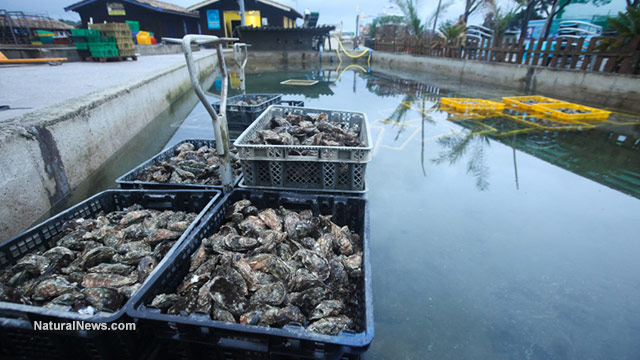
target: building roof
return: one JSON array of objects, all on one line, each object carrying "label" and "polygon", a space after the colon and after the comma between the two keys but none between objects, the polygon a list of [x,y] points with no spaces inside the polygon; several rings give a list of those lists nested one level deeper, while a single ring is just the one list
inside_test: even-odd
[{"label": "building roof", "polygon": [[241,26],[237,28],[240,32],[287,32],[304,33],[316,35],[322,35],[326,34],[335,29],[335,26],[329,25],[320,25],[322,26],[310,27],[289,27],[287,28],[279,26],[264,26],[260,27],[248,26]]},{"label": "building roof", "polygon": [[[27,27],[32,29],[55,30],[66,30],[73,29],[73,27],[60,21],[54,19],[41,17],[32,18],[27,15],[23,18],[13,18],[11,19],[13,27]],[[7,25],[4,17],[0,17],[0,27],[5,27],[9,25]]]},{"label": "building roof", "polygon": [[[297,18],[303,18],[302,14],[301,14],[293,8],[283,4],[277,2],[272,0],[256,0],[254,1],[259,2],[269,6],[275,7],[287,12],[291,12]],[[198,10],[206,6],[219,2],[224,0],[206,0],[186,8],[191,11]]]},{"label": "building roof", "polygon": [[[155,11],[185,16],[194,17],[199,17],[198,13],[194,11],[191,11],[180,6],[173,4],[155,0],[119,0],[121,1],[132,4],[147,8]],[[72,10],[77,12],[77,9],[96,1],[98,0],[83,0],[64,8],[66,12]]]}]

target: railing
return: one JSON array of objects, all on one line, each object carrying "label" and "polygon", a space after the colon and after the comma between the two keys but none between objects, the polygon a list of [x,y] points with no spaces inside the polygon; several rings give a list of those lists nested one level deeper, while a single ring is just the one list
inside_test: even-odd
[{"label": "railing", "polygon": [[385,37],[376,39],[375,50],[380,51],[472,60],[500,63],[541,66],[560,69],[573,69],[586,71],[629,74],[640,74],[640,36],[633,38],[598,37],[588,38],[569,36],[562,36],[549,40],[483,39],[473,38],[448,41],[430,38],[419,38],[405,35],[394,37]]}]

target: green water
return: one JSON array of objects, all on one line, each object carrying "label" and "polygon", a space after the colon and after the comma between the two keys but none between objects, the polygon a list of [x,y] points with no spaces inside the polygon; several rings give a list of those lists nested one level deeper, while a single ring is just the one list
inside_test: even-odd
[{"label": "green water", "polygon": [[[304,100],[306,106],[366,112],[374,141],[373,158],[367,169],[368,198],[371,205],[371,256],[376,335],[366,357],[373,359],[637,359],[640,355],[640,235],[640,125],[619,125],[640,120],[640,114],[614,114],[612,122],[584,131],[532,131],[503,117],[490,119],[497,132],[487,133],[482,119],[471,120],[439,110],[437,104],[441,96],[474,97],[493,99],[521,94],[506,89],[465,82],[442,74],[404,73],[381,68],[371,73],[315,69],[306,69],[256,72],[247,76],[247,92],[283,92],[286,99]],[[188,138],[212,138],[212,125],[202,105],[198,104],[166,143],[166,147]],[[278,83],[289,78],[321,80],[319,84],[308,87],[283,86]],[[150,156],[160,147],[157,143],[153,151],[143,146],[137,153]],[[113,163],[127,161],[125,153]],[[509,135],[512,129],[528,131]]]}]

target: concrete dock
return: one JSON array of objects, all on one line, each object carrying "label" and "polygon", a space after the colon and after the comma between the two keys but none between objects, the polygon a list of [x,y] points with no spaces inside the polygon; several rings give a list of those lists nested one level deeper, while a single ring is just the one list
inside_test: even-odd
[{"label": "concrete dock", "polygon": [[[40,65],[0,66],[0,105],[8,105],[16,110],[0,111],[0,185],[0,242],[22,231],[81,182],[157,116],[170,107],[174,101],[192,88],[183,54],[140,56],[137,61],[109,62],[84,62],[66,63],[58,66]],[[200,80],[212,73],[217,65],[217,56],[214,50],[204,50],[193,54]]]},{"label": "concrete dock", "polygon": [[[78,97],[116,85],[147,76],[172,66],[184,64],[184,55],[180,54],[140,56],[136,61],[123,61],[102,63],[98,62],[69,62],[54,67],[47,64],[29,65],[0,65],[0,105],[8,105],[12,109],[0,112],[0,123],[7,120],[32,111],[54,105],[69,99]],[[195,60],[204,56],[215,54],[214,50],[203,50],[194,53]]]}]

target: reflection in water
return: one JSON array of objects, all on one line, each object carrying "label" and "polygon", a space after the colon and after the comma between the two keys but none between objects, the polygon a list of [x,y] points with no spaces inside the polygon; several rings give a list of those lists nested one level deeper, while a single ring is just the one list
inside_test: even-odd
[{"label": "reflection in water", "polygon": [[440,136],[437,140],[438,143],[443,146],[446,150],[440,153],[437,158],[432,159],[432,163],[439,164],[447,162],[452,166],[468,153],[471,154],[467,162],[467,173],[471,173],[475,177],[476,183],[476,188],[481,191],[487,190],[489,186],[488,178],[489,174],[489,169],[486,163],[485,154],[485,147],[490,145],[488,136],[480,133],[473,133],[469,131],[462,131]]},{"label": "reflection in water", "polygon": [[[425,154],[425,124],[436,125],[441,117],[469,131],[441,136],[436,142],[447,149],[432,161],[437,165],[446,162],[452,164],[459,160],[460,154],[472,153],[468,166],[468,173],[475,177],[477,188],[484,191],[488,188],[486,163],[479,162],[485,155],[481,147],[489,144],[489,139],[500,142],[512,148],[515,183],[517,190],[520,186],[517,168],[517,150],[525,152],[538,158],[628,194],[640,198],[640,163],[637,159],[640,148],[640,123],[634,115],[614,112],[607,122],[581,127],[542,128],[534,124],[529,116],[513,116],[514,112],[479,114],[440,109],[438,104],[441,96],[466,97],[478,95],[465,93],[464,89],[456,91],[407,79],[402,79],[378,73],[360,74],[366,81],[366,89],[380,97],[404,95],[393,112],[385,121],[398,127],[396,139],[405,131],[410,108],[421,113],[421,163],[423,174],[426,174],[424,162]],[[477,137],[484,140],[473,140]]]}]

